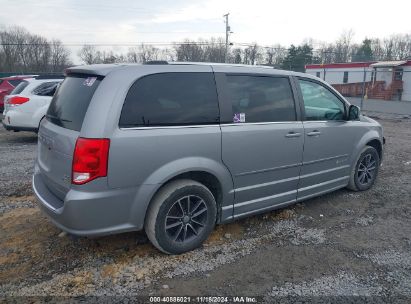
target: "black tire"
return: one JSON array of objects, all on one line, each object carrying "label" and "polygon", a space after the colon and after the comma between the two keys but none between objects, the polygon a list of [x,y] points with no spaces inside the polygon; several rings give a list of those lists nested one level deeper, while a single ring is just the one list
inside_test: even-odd
[{"label": "black tire", "polygon": [[348,188],[354,191],[364,191],[370,189],[374,183],[377,177],[379,169],[380,161],[379,155],[376,149],[370,146],[366,146],[361,152],[358,157],[355,164],[354,168],[352,170],[349,183]]},{"label": "black tire", "polygon": [[193,180],[177,180],[169,183],[162,187],[152,200],[148,209],[145,221],[145,231],[149,239],[153,245],[163,252],[169,254],[180,254],[194,249],[200,246],[206,239],[213,230],[216,222],[217,209],[214,197],[207,187]]}]

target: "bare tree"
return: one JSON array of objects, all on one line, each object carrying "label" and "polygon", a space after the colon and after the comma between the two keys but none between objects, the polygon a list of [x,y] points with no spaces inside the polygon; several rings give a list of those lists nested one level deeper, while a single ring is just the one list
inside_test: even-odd
[{"label": "bare tree", "polygon": [[174,48],[175,48],[177,59],[179,61],[187,61],[200,62],[205,61],[204,51],[203,47],[204,43],[205,42],[200,40],[198,43],[194,41],[186,40],[180,44],[175,44]]},{"label": "bare tree", "polygon": [[260,47],[260,46],[255,43],[253,45],[249,46],[244,50],[244,54],[243,63],[245,64],[254,65],[258,63],[262,58],[262,51]]},{"label": "bare tree", "polygon": [[86,64],[91,64],[102,63],[101,52],[97,50],[95,46],[86,44],[79,50],[78,55],[82,62]]},{"label": "bare tree", "polygon": [[69,58],[70,56],[70,51],[63,46],[61,41],[59,40],[52,40],[50,44],[51,57],[50,60],[50,66],[51,72],[59,72],[61,71],[68,66],[72,64]]},{"label": "bare tree", "polygon": [[133,48],[129,48],[127,55],[127,61],[130,62],[135,63],[139,63],[139,51],[137,47],[131,47]]},{"label": "bare tree", "polygon": [[241,64],[243,61],[243,53],[244,53],[242,48],[234,48],[231,53],[230,60],[230,62],[232,62],[236,64]]},{"label": "bare tree", "polygon": [[271,47],[266,48],[266,58],[265,63],[269,65],[276,66],[282,65],[281,64],[285,57],[287,53],[286,48],[282,47],[282,46],[278,44]]},{"label": "bare tree", "polygon": [[23,28],[19,27],[11,27],[13,28],[6,29],[0,32],[0,39],[2,44],[2,48],[4,55],[4,66],[5,70],[10,71],[23,72],[25,67],[27,67],[24,56],[24,45],[27,39],[28,34]]},{"label": "bare tree", "polygon": [[30,35],[27,40],[27,45],[24,49],[23,54],[25,61],[30,67],[31,70],[36,71],[43,71],[48,72],[48,63],[51,56],[51,49],[47,39],[37,35]]},{"label": "bare tree", "polygon": [[1,56],[0,63],[0,68],[5,71],[20,73],[29,72],[39,72],[60,71],[69,64],[69,52],[61,43],[56,40],[50,42],[45,38],[38,35],[34,35],[30,33],[22,27],[11,27],[7,28],[3,28],[0,32],[0,40],[1,44],[0,51]]},{"label": "bare tree", "polygon": [[141,44],[140,46],[136,47],[129,48],[127,55],[125,57],[128,62],[139,63],[144,63],[148,61],[156,61],[158,60],[173,61],[175,58],[173,51],[169,49],[162,49],[152,46],[154,45]]},{"label": "bare tree", "polygon": [[204,41],[207,43],[204,47],[204,61],[211,62],[217,62],[221,63],[225,62],[225,41],[221,38],[212,38],[208,41]]},{"label": "bare tree", "polygon": [[176,61],[177,59],[177,55],[175,51],[175,49],[171,49],[165,48],[160,50],[160,60],[171,61]]},{"label": "bare tree", "polygon": [[373,38],[375,39],[371,39],[371,48],[374,60],[384,60],[385,58],[384,50],[382,44],[381,40],[378,38]]},{"label": "bare tree", "polygon": [[140,44],[139,50],[140,62],[144,63],[148,61],[152,61],[159,60],[159,57],[160,53],[159,49],[151,45]]},{"label": "bare tree", "polygon": [[392,35],[391,39],[393,43],[393,59],[398,60],[402,60],[406,58],[411,55],[411,35],[405,34],[407,35],[403,35],[399,34],[400,35]]},{"label": "bare tree", "polygon": [[334,48],[335,57],[335,62],[347,62],[351,60],[352,50],[352,40],[354,36],[354,34],[353,30],[349,30],[343,32],[340,37],[336,42]]}]

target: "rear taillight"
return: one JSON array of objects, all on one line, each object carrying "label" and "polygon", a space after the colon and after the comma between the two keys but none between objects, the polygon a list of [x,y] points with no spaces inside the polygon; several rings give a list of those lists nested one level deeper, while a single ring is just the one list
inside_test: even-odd
[{"label": "rear taillight", "polygon": [[101,139],[79,138],[78,137],[74,151],[72,169],[72,183],[77,185],[84,184],[99,177],[103,177],[107,176],[108,159],[110,140],[108,139]]},{"label": "rear taillight", "polygon": [[8,98],[7,103],[7,104],[11,106],[15,106],[23,104],[29,101],[30,99],[30,98],[18,96],[16,96]]}]

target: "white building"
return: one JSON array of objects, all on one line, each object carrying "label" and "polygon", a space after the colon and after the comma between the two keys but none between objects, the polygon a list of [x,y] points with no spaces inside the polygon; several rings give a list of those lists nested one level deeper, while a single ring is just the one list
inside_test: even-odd
[{"label": "white building", "polygon": [[365,62],[326,64],[316,64],[306,65],[306,72],[322,79],[334,86],[339,92],[346,96],[361,96],[364,87],[367,98],[375,98],[389,100],[396,100],[411,101],[411,60],[405,61]]}]

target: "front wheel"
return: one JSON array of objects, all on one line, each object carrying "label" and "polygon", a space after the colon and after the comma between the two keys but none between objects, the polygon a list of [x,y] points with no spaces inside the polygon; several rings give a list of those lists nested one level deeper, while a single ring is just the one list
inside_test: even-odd
[{"label": "front wheel", "polygon": [[355,165],[352,171],[348,188],[355,191],[364,191],[370,189],[374,183],[378,174],[379,167],[380,161],[379,155],[376,149],[370,146],[366,146],[362,151],[359,156]]},{"label": "front wheel", "polygon": [[176,180],[164,186],[155,196],[149,207],[145,223],[145,231],[152,244],[160,250],[168,254],[178,254],[192,250],[200,246],[213,230],[216,220],[217,209],[214,197],[207,187],[195,181],[189,180]]}]

